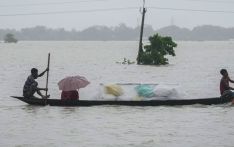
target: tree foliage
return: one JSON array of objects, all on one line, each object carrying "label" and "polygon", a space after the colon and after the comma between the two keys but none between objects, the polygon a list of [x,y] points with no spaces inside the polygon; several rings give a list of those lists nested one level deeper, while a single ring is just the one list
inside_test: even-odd
[{"label": "tree foliage", "polygon": [[4,40],[5,43],[17,43],[18,40],[16,39],[15,38],[13,34],[9,33],[5,35]]},{"label": "tree foliage", "polygon": [[145,45],[143,50],[139,52],[138,59],[137,59],[139,64],[150,65],[163,65],[168,64],[168,59],[164,57],[167,55],[175,56],[175,52],[173,48],[177,46],[178,45],[174,42],[173,41],[171,37],[163,37],[157,34],[153,35],[154,36],[149,37],[150,45]]}]

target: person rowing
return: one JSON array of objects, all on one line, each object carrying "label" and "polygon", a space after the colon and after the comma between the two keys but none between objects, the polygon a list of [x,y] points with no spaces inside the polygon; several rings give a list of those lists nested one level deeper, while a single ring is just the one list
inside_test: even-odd
[{"label": "person rowing", "polygon": [[222,69],[221,68],[220,73],[222,76],[221,80],[220,81],[220,91],[221,97],[228,95],[229,96],[234,97],[234,92],[230,91],[233,90],[234,90],[234,88],[229,86],[229,82],[234,83],[234,80],[231,80],[229,77],[228,73],[226,69]]},{"label": "person rowing", "polygon": [[34,96],[35,92],[43,98],[44,98],[44,99],[49,97],[49,95],[47,96],[42,95],[41,90],[48,91],[48,89],[46,88],[40,88],[38,87],[38,83],[35,79],[39,78],[37,77],[42,77],[45,73],[49,71],[49,68],[48,68],[40,74],[38,76],[38,69],[34,68],[32,68],[31,71],[31,75],[29,76],[28,77],[24,85],[23,90],[23,96],[26,98],[38,98]]}]

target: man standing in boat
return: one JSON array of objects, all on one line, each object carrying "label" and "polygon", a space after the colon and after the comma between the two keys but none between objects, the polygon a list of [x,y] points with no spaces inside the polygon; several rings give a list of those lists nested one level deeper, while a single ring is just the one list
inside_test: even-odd
[{"label": "man standing in boat", "polygon": [[234,90],[234,88],[229,86],[229,82],[234,83],[234,81],[230,79],[228,73],[226,69],[221,69],[220,72],[222,76],[221,80],[220,81],[220,92],[221,96],[228,94],[228,95],[231,94],[231,96],[234,96],[234,93],[229,90]]},{"label": "man standing in boat", "polygon": [[40,91],[41,90],[47,91],[49,89],[45,88],[38,88],[38,82],[35,81],[35,79],[37,79],[39,77],[43,76],[45,73],[46,72],[48,71],[48,68],[40,74],[38,76],[38,69],[34,68],[32,68],[31,71],[31,75],[29,76],[28,77],[24,85],[23,90],[23,96],[27,98],[37,98],[34,95],[35,92],[43,98],[48,98],[49,96],[50,95],[46,96],[42,95]]}]

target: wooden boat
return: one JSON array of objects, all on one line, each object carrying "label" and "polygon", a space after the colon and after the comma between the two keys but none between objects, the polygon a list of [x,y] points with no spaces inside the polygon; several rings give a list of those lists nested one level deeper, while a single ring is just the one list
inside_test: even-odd
[{"label": "wooden boat", "polygon": [[12,96],[12,97],[20,100],[28,104],[33,105],[38,105],[43,106],[47,105],[54,106],[89,106],[108,105],[116,105],[135,106],[159,106],[163,105],[167,106],[184,105],[189,105],[198,104],[207,105],[222,104],[232,102],[230,101],[234,98],[229,96],[223,97],[208,98],[200,99],[187,99],[167,100],[159,100],[139,101],[113,101],[93,100],[66,100],[68,101],[57,99],[47,99],[27,98],[15,96]]}]

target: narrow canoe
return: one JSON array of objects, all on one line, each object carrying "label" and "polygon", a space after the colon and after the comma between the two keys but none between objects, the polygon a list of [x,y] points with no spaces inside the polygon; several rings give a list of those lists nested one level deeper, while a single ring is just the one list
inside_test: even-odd
[{"label": "narrow canoe", "polygon": [[20,100],[28,104],[33,105],[38,105],[43,106],[47,105],[54,106],[88,106],[107,105],[116,105],[135,106],[159,106],[163,105],[167,106],[184,105],[189,105],[198,104],[207,105],[222,104],[232,102],[230,101],[234,98],[230,97],[221,97],[223,98],[217,97],[213,98],[193,99],[187,99],[167,100],[159,100],[139,101],[111,101],[91,100],[68,100],[66,101],[58,99],[45,99],[27,98],[15,96],[10,96],[12,97]]}]

